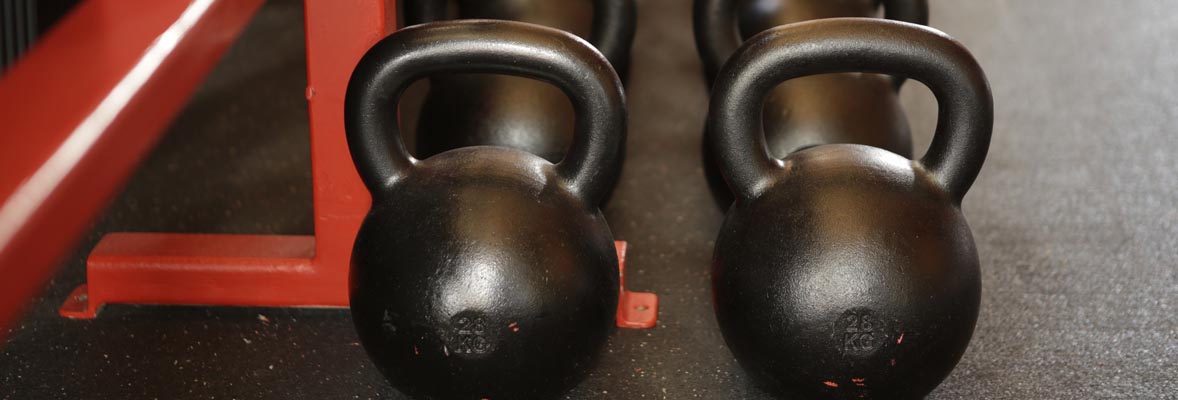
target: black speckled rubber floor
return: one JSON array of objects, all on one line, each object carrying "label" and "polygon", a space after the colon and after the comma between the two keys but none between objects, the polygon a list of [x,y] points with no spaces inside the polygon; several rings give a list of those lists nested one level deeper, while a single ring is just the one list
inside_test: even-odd
[{"label": "black speckled rubber floor", "polygon": [[[986,167],[964,203],[983,266],[983,306],[971,346],[952,376],[929,397],[935,399],[1178,399],[1178,159],[1178,24],[1172,1],[1035,0],[941,0],[932,2],[932,25],[959,39],[971,49],[989,73],[996,105],[995,131]],[[204,85],[124,191],[101,218],[0,351],[0,399],[402,399],[374,369],[359,346],[346,310],[108,306],[97,321],[69,321],[54,312],[71,288],[84,281],[84,255],[105,232],[126,231],[278,233],[309,234],[312,226],[301,1],[271,1]],[[617,331],[592,376],[567,396],[572,399],[768,399],[749,384],[725,347],[711,312],[708,271],[713,241],[723,216],[713,203],[704,180],[698,145],[708,101],[692,39],[688,0],[639,0],[641,16],[628,91],[631,118],[627,160],[622,180],[606,213],[616,238],[630,241],[628,284],[661,295],[661,314],[657,329]],[[902,92],[920,150],[927,146],[936,118],[936,104],[926,89],[911,83]]]}]

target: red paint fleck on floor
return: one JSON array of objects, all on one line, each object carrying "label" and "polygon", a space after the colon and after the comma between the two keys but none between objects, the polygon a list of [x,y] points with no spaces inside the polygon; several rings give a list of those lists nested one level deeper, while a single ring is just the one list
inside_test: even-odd
[{"label": "red paint fleck on floor", "polygon": [[415,356],[416,355],[420,355],[420,354],[419,350],[417,346],[414,346],[413,348]]},{"label": "red paint fleck on floor", "polygon": [[865,386],[865,378],[852,378],[852,382],[857,386],[861,386],[859,387]]},{"label": "red paint fleck on floor", "polygon": [[829,387],[836,388],[840,386],[836,383],[832,381],[825,381],[824,384]]},{"label": "red paint fleck on floor", "polygon": [[902,332],[897,340],[897,345],[901,344],[904,338],[904,335],[906,335]]}]

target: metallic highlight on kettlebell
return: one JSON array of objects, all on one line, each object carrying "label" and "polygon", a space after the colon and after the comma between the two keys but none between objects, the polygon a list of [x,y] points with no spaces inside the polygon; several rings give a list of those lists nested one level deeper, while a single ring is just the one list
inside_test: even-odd
[{"label": "metallic highlight on kettlebell", "polygon": [[[585,41],[558,30],[508,21],[459,21],[420,25],[403,29],[378,42],[359,62],[350,80],[345,101],[345,127],[352,158],[374,201],[353,245],[350,280],[351,311],[361,342],[376,365],[397,389],[419,399],[554,399],[580,381],[590,368],[613,327],[619,292],[618,262],[611,233],[598,207],[603,197],[615,184],[626,127],[625,105],[620,81],[604,57]],[[447,73],[500,73],[547,81],[567,93],[578,116],[568,154],[556,165],[536,155],[509,148],[484,146],[454,149],[423,160],[409,156],[398,132],[396,107],[405,88],[416,79]]]},{"label": "metallic highlight on kettlebell", "polygon": [[[950,373],[967,347],[977,318],[980,298],[979,262],[970,230],[961,211],[961,201],[982,167],[988,149],[993,121],[992,95],[981,67],[965,48],[939,31],[913,24],[866,18],[838,18],[798,23],[770,29],[746,41],[717,75],[707,125],[720,169],[736,197],[716,242],[712,271],[715,312],[726,341],[738,361],[762,387],[785,398],[904,399],[924,397]],[[921,160],[912,160],[882,149],[856,144],[828,144],[797,151],[780,160],[771,155],[762,132],[761,102],[777,84],[795,78],[834,72],[884,73],[914,79],[928,86],[939,102],[940,117],[932,144]]]},{"label": "metallic highlight on kettlebell", "polygon": [[[862,144],[885,149],[905,157],[911,157],[912,147],[909,125],[897,95],[904,78],[855,72],[817,75],[791,80],[778,85],[764,98],[763,113],[764,133],[770,153],[774,158],[783,158],[796,151],[821,144],[838,143]],[[706,78],[711,82],[719,69],[744,39],[774,27],[802,21],[841,17],[874,17],[881,5],[886,18],[925,25],[928,20],[927,0],[737,0],[696,0],[694,13],[696,42],[705,67]],[[721,206],[726,207],[733,201],[721,177],[704,139],[705,169],[713,195]]]}]

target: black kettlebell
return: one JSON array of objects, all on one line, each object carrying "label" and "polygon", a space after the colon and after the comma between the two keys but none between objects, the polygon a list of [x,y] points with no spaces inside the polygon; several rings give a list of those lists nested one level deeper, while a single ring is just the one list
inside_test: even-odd
[{"label": "black kettlebell", "polygon": [[711,82],[722,67],[743,41],[765,30],[781,25],[818,19],[849,17],[873,17],[882,6],[885,19],[928,25],[928,0],[705,0],[694,0],[693,25],[697,48],[703,62],[705,77]]},{"label": "black kettlebell", "polygon": [[[561,90],[541,82],[501,75],[460,74],[446,74],[430,78],[430,88],[423,101],[416,131],[416,155],[426,157],[451,149],[475,145],[494,145],[522,149],[557,163],[563,156],[571,141],[574,116]],[[504,19],[534,23],[580,33],[603,53],[621,77],[625,77],[630,61],[630,50],[634,35],[636,14],[634,0],[457,0],[458,18]],[[406,24],[416,24],[446,19],[446,0],[403,0]]]},{"label": "black kettlebell", "polygon": [[[504,21],[459,21],[420,25],[403,29],[378,42],[360,61],[349,82],[344,109],[348,144],[360,176],[372,195],[372,206],[357,235],[351,260],[350,289],[351,311],[361,342],[376,365],[396,388],[419,399],[540,399],[557,397],[583,378],[613,328],[619,292],[618,262],[610,230],[597,206],[613,184],[626,128],[626,110],[620,82],[606,60],[586,42],[568,33],[536,25]],[[549,82],[567,93],[577,114],[574,137],[567,157],[555,164],[535,155],[506,147],[479,146],[450,150],[424,160],[409,156],[399,135],[396,107],[405,88],[415,80],[439,73],[508,73]]]},{"label": "black kettlebell", "polygon": [[[783,158],[793,152],[816,145],[832,143],[853,143],[882,148],[906,157],[911,157],[912,145],[908,122],[897,95],[904,78],[862,73],[841,73],[811,76],[786,82],[773,89],[764,99],[763,114],[764,130],[770,152],[775,158]],[[717,71],[740,44],[742,40],[772,27],[809,20],[842,17],[874,17],[882,4],[886,18],[925,25],[928,20],[928,0],[695,0],[694,27],[697,44],[710,83]],[[733,200],[721,177],[704,138],[705,170],[711,191],[719,204],[726,208]]]},{"label": "black kettlebell", "polygon": [[[918,25],[877,19],[841,18],[798,23],[770,29],[746,41],[717,75],[707,124],[721,169],[735,197],[716,243],[712,271],[715,312],[728,346],[750,376],[768,390],[787,398],[894,399],[918,398],[930,392],[950,373],[968,345],[977,317],[980,298],[979,263],[971,232],[961,211],[960,202],[982,168],[989,143],[994,115],[990,90],[981,67],[962,45],[940,32]],[[762,133],[761,101],[779,82],[817,74],[854,71],[899,75],[927,84],[940,104],[936,134],[925,156],[917,162],[880,148],[854,144],[825,144],[798,151],[781,160],[771,156]]]}]

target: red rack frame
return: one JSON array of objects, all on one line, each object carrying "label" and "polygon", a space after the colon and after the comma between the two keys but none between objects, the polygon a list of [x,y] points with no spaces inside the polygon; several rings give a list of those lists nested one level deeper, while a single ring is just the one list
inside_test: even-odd
[{"label": "red rack frame", "polygon": [[62,256],[72,250],[78,237],[103,208],[211,68],[249,20],[262,0],[89,0],[81,3],[0,78],[0,117],[5,131],[0,136],[0,291],[0,327],[11,324],[54,271]]},{"label": "red rack frame", "polygon": [[[58,312],[68,318],[87,319],[96,317],[103,305],[113,303],[248,306],[336,307],[347,306],[347,277],[352,241],[371,200],[354,169],[343,133],[343,97],[352,69],[369,47],[395,29],[395,0],[352,0],[346,4],[324,0],[305,0],[308,89],[314,190],[315,236],[137,233],[113,233],[102,238],[87,260],[88,283],[75,288]],[[115,110],[119,123],[100,132],[110,147],[88,149],[86,161],[64,171],[72,180],[54,182],[51,201],[37,209],[42,218],[14,228],[19,240],[0,244],[0,273],[11,274],[16,260],[37,256],[38,267],[23,269],[22,290],[0,298],[0,312],[19,308],[86,224],[101,209],[102,201],[89,201],[82,208],[65,200],[93,189],[108,199],[224,50],[238,34],[260,4],[260,0],[139,1],[92,0],[83,4],[48,38],[0,84],[0,110],[17,102],[15,88],[36,93],[52,76],[37,73],[36,69],[85,56],[104,57],[105,52],[147,50],[121,56],[106,75],[130,77],[159,44],[176,35],[176,47],[147,78],[148,84],[131,93],[137,101]],[[621,327],[644,328],[653,326],[657,317],[657,298],[653,294],[628,292],[623,284],[616,323]],[[111,28],[111,16],[151,21],[144,29],[121,32],[128,37],[113,36],[81,55],[71,55],[76,38]],[[42,94],[43,102],[24,106],[39,111],[34,118],[25,118],[17,127],[32,131],[57,110],[48,103],[71,88],[56,87]],[[96,181],[87,180],[98,173],[81,164],[110,163],[112,157],[123,157],[115,169]],[[11,136],[1,139],[0,148],[10,145],[7,154],[30,146]],[[119,85],[85,88],[88,96],[113,95]],[[625,242],[618,242],[619,270],[624,273]],[[6,206],[23,200],[15,188],[6,199]],[[66,235],[53,235],[56,224],[69,224]],[[32,246],[32,239],[54,238],[51,245]],[[19,187],[19,183],[0,181],[0,188]],[[0,316],[0,324],[13,319],[14,312]],[[53,215],[72,206],[76,212]],[[75,62],[58,69],[72,72]],[[69,136],[55,142],[65,147]],[[39,159],[26,162],[34,167]],[[118,39],[130,42],[125,48]]]},{"label": "red rack frame", "polygon": [[314,190],[315,236],[136,233],[118,233],[105,236],[91,253],[87,263],[88,283],[77,288],[62,306],[59,314],[72,318],[94,318],[104,303],[343,307],[347,305],[347,269],[352,241],[371,200],[355,171],[343,135],[343,101],[347,80],[359,59],[369,47],[395,29],[395,0],[350,1],[346,6],[333,1],[307,0],[305,13],[308,79],[306,94],[309,105]]}]

